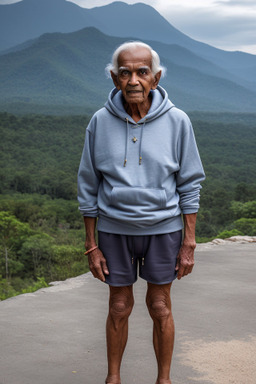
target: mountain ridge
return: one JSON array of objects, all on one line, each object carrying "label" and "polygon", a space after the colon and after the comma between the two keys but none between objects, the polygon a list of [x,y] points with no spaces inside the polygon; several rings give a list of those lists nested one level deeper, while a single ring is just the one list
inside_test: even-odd
[{"label": "mountain ridge", "polygon": [[[171,31],[174,36],[176,42],[183,39],[193,41],[192,39],[175,28],[158,12],[152,7],[143,3],[128,4],[121,1],[115,1],[110,4],[89,9],[81,7],[74,3],[64,0],[23,0],[20,2],[7,5],[0,5],[0,36],[8,35],[13,42],[3,47],[4,43],[0,37],[0,51],[13,47],[32,38],[39,37],[41,34],[49,32],[72,32],[87,27],[93,26],[107,34],[113,34],[120,37],[141,35],[141,38],[145,37],[149,40],[154,40],[153,36],[157,36],[158,31],[148,35],[148,27],[145,34],[141,34],[141,25],[146,26],[150,23],[141,18],[141,11],[144,10],[146,18],[150,21],[154,16],[154,25],[155,29],[160,26],[160,29]],[[132,10],[134,35],[131,32],[131,24],[124,19],[115,16],[124,13],[130,13]],[[12,32],[16,29],[20,32],[15,41]],[[118,31],[118,36],[114,32],[115,26]],[[33,17],[25,19],[28,13]],[[24,38],[21,32],[26,33],[28,35]],[[27,20],[25,24],[23,20]],[[30,29],[34,29],[34,33]],[[24,23],[26,27],[24,30]]]},{"label": "mountain ridge", "polygon": [[[247,58],[254,55],[236,51],[232,52],[225,51],[214,47],[208,44],[193,39],[176,28],[169,22],[156,10],[151,6],[140,2],[133,4],[128,4],[122,1],[115,1],[109,4],[92,8],[83,8],[76,4],[66,0],[23,0],[20,2],[7,5],[0,5],[0,32],[3,37],[2,32],[9,32],[19,28],[19,24],[22,20],[21,16],[25,17],[28,9],[32,18],[25,19],[26,23],[22,22],[22,26],[28,26],[38,15],[36,27],[41,25],[39,21],[44,22],[44,31],[40,31],[37,35],[29,36],[26,40],[32,37],[37,37],[43,33],[56,31],[63,32],[70,32],[91,26],[95,27],[104,33],[120,37],[131,36],[135,36],[149,40],[161,41],[169,44],[175,42],[185,46],[189,44],[216,52],[223,53],[223,52],[240,54],[244,54]],[[60,17],[54,20],[54,28],[52,26],[49,12],[56,10],[56,6],[58,6],[57,12]],[[124,14],[131,17],[119,17],[120,14]],[[45,13],[48,18],[46,23],[44,19]],[[3,50],[0,38],[0,51]],[[129,20],[134,20],[131,29],[131,24]],[[12,44],[12,46],[18,45],[17,41]],[[60,29],[61,19],[63,19],[62,26]],[[133,27],[135,34],[131,33]],[[12,19],[16,19],[14,24]],[[4,12],[8,9],[8,13]],[[36,16],[33,12],[37,12]],[[143,28],[139,27],[143,24]],[[173,39],[174,37],[175,41],[168,39]],[[65,13],[65,18],[62,17]]]},{"label": "mountain ridge", "polygon": [[[0,105],[0,110],[7,110],[13,102],[19,103],[44,105],[51,104],[53,109],[57,105],[78,107],[94,110],[103,105],[110,90],[113,86],[112,82],[105,75],[105,66],[111,59],[111,55],[115,47],[127,39],[108,36],[93,27],[70,33],[59,33],[45,34],[33,41],[27,48],[0,56],[0,80],[1,84]],[[189,110],[229,111],[254,112],[256,101],[256,93],[228,78],[222,77],[223,73],[222,69],[197,56],[186,49],[177,45],[168,45],[161,43],[148,41],[160,55],[161,61],[168,67],[167,76],[160,81],[176,105],[182,109]]]},{"label": "mountain ridge", "polygon": [[[142,40],[147,42],[159,53],[162,62],[168,69],[168,76],[161,81],[178,106],[186,110],[233,111],[254,112],[256,103],[256,56],[240,52],[231,52],[223,51],[192,39],[175,28],[159,13],[152,7],[143,3],[129,4],[119,1],[103,6],[87,9],[65,0],[24,0],[20,2],[4,6],[0,5],[0,48],[4,30],[12,29],[12,33],[17,37],[19,30],[30,34],[31,38],[0,53],[0,78],[1,84],[0,109],[12,112],[15,103],[26,106],[34,104],[43,105],[69,105],[75,108],[84,106],[88,109],[93,110],[103,104],[112,85],[104,76],[104,69],[117,45],[128,40]],[[16,29],[12,26],[14,20],[17,24]],[[78,29],[81,24],[88,26]],[[40,34],[35,38],[36,31]],[[47,33],[40,33],[45,29]],[[24,39],[22,33],[19,38]],[[3,9],[8,10],[4,14]]]},{"label": "mountain ridge", "polygon": [[[157,11],[149,5],[142,3],[128,4],[121,1],[115,1],[109,4],[88,9],[66,0],[23,0],[20,2],[7,5],[0,5],[0,52],[8,49],[28,40],[38,37],[44,33],[51,32],[73,32],[88,27],[94,27],[106,34],[118,37],[129,37],[157,41],[169,44],[177,44],[187,48],[196,54],[214,61],[223,68],[227,69],[239,77],[243,68],[249,68],[250,76],[256,83],[256,56],[248,53],[236,51],[230,52],[219,49],[202,42],[193,39],[177,29],[170,23]],[[247,76],[247,71],[241,76]]]}]

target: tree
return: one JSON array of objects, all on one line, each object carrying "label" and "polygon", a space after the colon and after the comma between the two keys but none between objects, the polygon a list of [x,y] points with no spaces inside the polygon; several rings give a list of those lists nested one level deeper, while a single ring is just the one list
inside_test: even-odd
[{"label": "tree", "polygon": [[239,201],[233,201],[231,205],[231,209],[234,215],[235,219],[246,218],[256,218],[256,201],[249,201],[245,203],[243,203]]},{"label": "tree", "polygon": [[234,226],[235,224],[235,229],[236,229],[242,233],[243,235],[252,236],[256,236],[256,218],[248,218],[250,219],[245,218],[241,218],[241,219],[235,221]]},{"label": "tree", "polygon": [[255,188],[255,186],[246,184],[247,183],[240,183],[236,186],[235,191],[235,200],[237,201],[246,202],[250,200],[254,200],[256,195]]},{"label": "tree", "polygon": [[51,248],[53,243],[53,239],[48,235],[44,233],[39,233],[41,234],[36,234],[31,236],[27,238],[25,242],[24,242],[20,251],[21,259],[26,266],[26,272],[32,273],[34,276],[34,278],[43,276],[47,274],[51,268],[51,255],[52,253]]},{"label": "tree", "polygon": [[63,245],[57,246],[56,244],[53,248],[53,259],[54,263],[52,272],[54,276],[54,278],[58,280],[62,280],[84,273],[88,271],[88,259],[84,255],[80,248],[75,247],[71,245]]},{"label": "tree", "polygon": [[[16,250],[20,247],[18,247],[31,232],[29,225],[21,222],[8,212],[0,212],[0,243],[2,251],[4,255],[5,273],[6,278],[8,281],[10,272],[9,265],[11,261],[15,270],[15,260],[10,258],[11,252]],[[16,262],[19,264],[19,270],[20,268],[20,262]]]}]

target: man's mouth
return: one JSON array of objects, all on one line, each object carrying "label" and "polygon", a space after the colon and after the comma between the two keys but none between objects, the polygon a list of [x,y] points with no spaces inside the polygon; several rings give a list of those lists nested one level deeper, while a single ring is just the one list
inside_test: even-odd
[{"label": "man's mouth", "polygon": [[135,94],[137,93],[141,93],[143,91],[141,90],[128,90],[125,92]]}]

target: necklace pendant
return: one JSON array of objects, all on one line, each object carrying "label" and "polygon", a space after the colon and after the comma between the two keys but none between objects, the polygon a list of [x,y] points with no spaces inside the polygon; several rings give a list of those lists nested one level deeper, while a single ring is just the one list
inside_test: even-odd
[{"label": "necklace pendant", "polygon": [[139,140],[135,137],[132,138],[133,143],[135,143]]}]

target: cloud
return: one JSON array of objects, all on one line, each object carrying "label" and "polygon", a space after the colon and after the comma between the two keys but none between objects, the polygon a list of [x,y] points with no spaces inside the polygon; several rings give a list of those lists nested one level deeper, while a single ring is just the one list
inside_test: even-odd
[{"label": "cloud", "polygon": [[247,7],[252,4],[251,0],[230,0],[226,1],[222,0],[216,0],[204,2],[200,7],[199,1],[189,3],[185,1],[180,5],[178,1],[173,0],[171,9],[166,9],[165,13],[161,12],[170,23],[182,32],[195,39],[209,44],[222,49],[231,50],[244,50],[256,54],[255,40],[256,32],[256,5],[255,0],[253,0],[253,6]]},{"label": "cloud", "polygon": [[250,7],[256,7],[256,5],[255,0],[222,0],[219,0],[215,1],[215,4],[223,6],[234,7],[240,7],[245,8]]},{"label": "cloud", "polygon": [[[66,0],[73,2],[82,7],[87,8],[91,8],[95,7],[102,6],[109,4],[112,2],[117,1],[115,0]],[[140,2],[150,5],[154,7],[157,3],[157,1],[155,0],[148,1],[146,0],[145,1],[141,0],[119,0],[129,4],[134,4]]]},{"label": "cloud", "polygon": [[21,0],[0,0],[0,5],[6,5],[16,3],[20,1],[23,1]]}]

